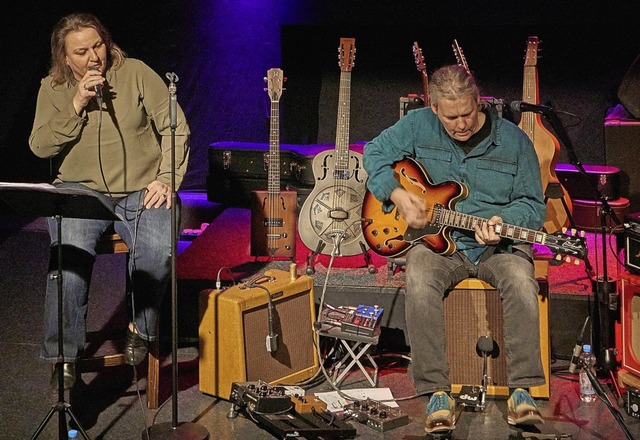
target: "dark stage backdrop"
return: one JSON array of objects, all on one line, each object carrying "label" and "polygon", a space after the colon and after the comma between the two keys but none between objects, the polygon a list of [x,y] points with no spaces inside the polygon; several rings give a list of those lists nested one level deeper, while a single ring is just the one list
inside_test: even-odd
[{"label": "dark stage backdrop", "polygon": [[[30,7],[14,2],[2,13],[11,22],[2,29],[4,62],[1,68],[4,103],[0,126],[0,181],[43,181],[48,179],[48,162],[34,158],[27,145],[40,78],[47,74],[49,59],[49,36],[52,27],[62,15],[79,9],[96,13],[112,31],[114,38],[130,56],[144,60],[163,77],[168,70],[178,73],[178,100],[185,110],[192,130],[192,155],[183,189],[206,189],[208,145],[219,141],[268,142],[269,103],[263,78],[270,67],[283,67],[287,80],[281,100],[281,143],[334,143],[339,75],[337,52],[339,37],[356,37],[357,54],[352,76],[350,141],[367,141],[398,119],[400,96],[421,91],[421,80],[411,51],[413,40],[422,47],[429,72],[443,64],[455,62],[450,45],[455,37],[464,50],[467,60],[479,79],[484,94],[511,101],[522,98],[523,57],[528,36],[539,36],[542,57],[538,62],[541,102],[577,115],[562,117],[578,156],[583,163],[604,164],[604,117],[607,109],[619,103],[616,92],[627,68],[640,52],[640,7],[636,1],[515,2],[511,1],[431,1],[245,0],[85,1],[70,1],[38,2]],[[568,161],[564,146],[559,160]]]}]

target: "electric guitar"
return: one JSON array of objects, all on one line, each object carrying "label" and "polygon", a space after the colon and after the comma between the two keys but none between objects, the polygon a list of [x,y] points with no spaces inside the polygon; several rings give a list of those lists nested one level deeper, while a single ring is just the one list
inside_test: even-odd
[{"label": "electric guitar", "polygon": [[[553,233],[570,224],[572,211],[572,203],[567,191],[563,188],[558,179],[555,170],[560,149],[560,145],[558,141],[542,123],[540,114],[530,112],[523,112],[521,118],[519,126],[527,135],[533,143],[539,160],[542,183],[547,209],[544,227],[547,232]],[[534,104],[539,104],[537,61],[539,46],[539,41],[537,37],[528,37],[524,67],[523,86],[523,101]]]},{"label": "electric guitar", "polygon": [[[450,233],[453,229],[474,230],[475,226],[484,224],[488,219],[454,211],[457,202],[467,197],[468,191],[466,186],[453,180],[434,185],[423,166],[413,159],[406,158],[393,165],[397,180],[404,189],[418,195],[425,203],[430,222],[424,229],[414,229],[409,227],[395,207],[390,213],[383,212],[382,205],[368,190],[364,198],[362,216],[364,238],[372,251],[384,257],[396,257],[406,252],[415,244],[424,243],[434,252],[445,255],[452,254],[457,249]],[[587,252],[584,239],[580,237],[569,236],[561,233],[552,234],[503,223],[495,225],[495,232],[502,237],[532,244],[538,244],[546,246],[559,255],[567,255],[580,259],[586,258]]]},{"label": "electric guitar", "polygon": [[427,71],[422,51],[417,42],[413,42],[413,52],[417,70],[421,73],[422,80],[423,98],[423,103],[424,107],[429,107],[430,103],[428,92],[428,78]]},{"label": "electric guitar", "polygon": [[[355,38],[340,38],[339,55],[340,81],[335,151],[327,151],[317,154],[314,158],[312,166],[315,183],[314,187],[302,206],[298,222],[298,232],[303,243],[316,254],[343,256],[357,255],[366,252],[366,244],[362,238],[360,215],[367,176],[362,164],[362,154],[349,151],[350,90],[351,86],[351,72],[354,64],[355,52]],[[326,248],[328,242],[334,246]]]},{"label": "electric guitar", "polygon": [[283,70],[276,68],[268,69],[266,80],[268,85],[267,89],[271,104],[269,152],[265,154],[265,163],[268,167],[268,181],[267,190],[252,190],[251,225],[251,256],[268,256],[272,258],[295,258],[296,248],[297,191],[281,191],[280,178],[279,102],[283,89]]}]

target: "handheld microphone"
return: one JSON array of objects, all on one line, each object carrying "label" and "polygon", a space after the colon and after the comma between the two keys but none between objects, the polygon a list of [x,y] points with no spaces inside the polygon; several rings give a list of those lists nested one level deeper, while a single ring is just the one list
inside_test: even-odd
[{"label": "handheld microphone", "polygon": [[584,336],[585,331],[589,320],[589,315],[586,318],[580,334],[577,340],[571,357],[569,369],[569,373],[575,374],[577,366],[578,359],[582,351],[582,344]]},{"label": "handheld microphone", "polygon": [[[103,101],[102,88],[102,84],[96,84],[93,88],[93,89],[96,94],[96,99],[99,106],[100,107],[102,107]],[[93,71],[99,71],[99,67],[95,66],[91,66],[87,69]]]},{"label": "handheld microphone", "polygon": [[510,103],[510,107],[513,111],[520,112],[532,112],[536,113],[545,114],[553,111],[553,109],[547,106],[529,103],[522,101],[514,101]]}]

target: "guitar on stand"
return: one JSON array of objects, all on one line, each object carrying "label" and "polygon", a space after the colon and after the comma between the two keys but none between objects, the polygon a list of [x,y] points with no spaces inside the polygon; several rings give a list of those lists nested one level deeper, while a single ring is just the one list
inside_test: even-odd
[{"label": "guitar on stand", "polygon": [[[468,74],[471,75],[471,72],[463,51],[455,38],[452,44],[452,48],[458,65],[464,67]],[[482,96],[481,99],[488,104],[496,108],[499,117],[503,117],[504,104],[504,100],[490,96]]]},{"label": "guitar on stand", "polygon": [[[542,123],[540,114],[532,112],[523,112],[521,118],[519,126],[527,135],[533,143],[540,163],[540,168],[546,206],[546,216],[544,228],[550,234],[570,225],[573,229],[572,210],[572,202],[566,190],[560,183],[555,172],[560,146],[558,141]],[[539,41],[537,37],[533,36],[528,38],[524,67],[523,88],[523,101],[533,104],[539,104],[539,98],[537,64]]]},{"label": "guitar on stand", "polygon": [[[300,237],[305,246],[312,250],[307,259],[306,274],[314,274],[313,261],[316,255],[349,256],[363,254],[370,273],[376,272],[370,261],[367,247],[362,235],[360,215],[365,189],[367,174],[363,167],[361,153],[349,151],[349,135],[351,72],[354,65],[355,53],[355,38],[341,38],[338,50],[339,65],[341,71],[340,80],[335,151],[326,151],[315,155],[312,165],[315,186],[303,204],[298,221],[298,229]],[[331,245],[327,250],[327,244]]]},{"label": "guitar on stand", "polygon": [[273,68],[268,70],[266,80],[268,85],[267,90],[271,103],[269,152],[265,154],[265,161],[268,168],[268,183],[267,190],[256,190],[252,192],[251,223],[251,256],[267,256],[271,258],[295,259],[296,247],[297,191],[282,191],[280,184],[280,141],[279,102],[283,89],[284,78],[282,69]]},{"label": "guitar on stand", "polygon": [[416,68],[420,72],[422,80],[423,102],[423,106],[426,107],[430,106],[430,103],[428,91],[428,78],[427,71],[424,58],[422,51],[417,42],[413,42],[413,52],[415,60]]}]

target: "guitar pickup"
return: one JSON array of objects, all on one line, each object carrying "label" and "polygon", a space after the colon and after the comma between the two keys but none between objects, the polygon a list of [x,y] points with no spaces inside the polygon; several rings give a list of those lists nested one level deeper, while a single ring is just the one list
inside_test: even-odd
[{"label": "guitar pickup", "polygon": [[276,218],[274,219],[265,219],[263,223],[264,227],[283,227],[283,219],[281,218]]}]

